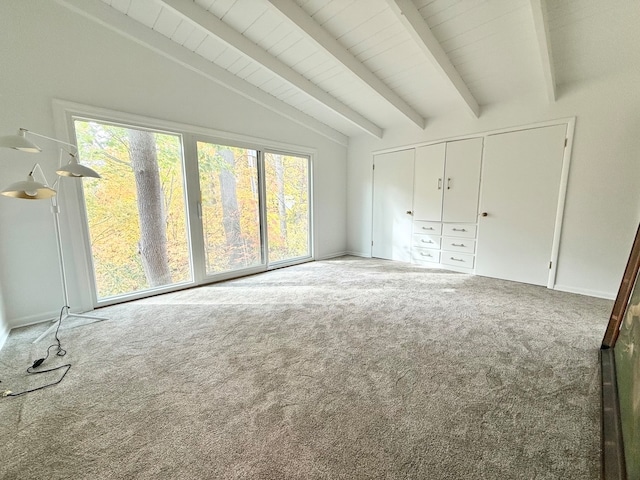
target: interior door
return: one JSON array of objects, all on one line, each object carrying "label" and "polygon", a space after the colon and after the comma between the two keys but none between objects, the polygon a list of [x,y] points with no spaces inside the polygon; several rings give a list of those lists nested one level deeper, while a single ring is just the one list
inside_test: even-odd
[{"label": "interior door", "polygon": [[374,189],[373,206],[372,257],[410,262],[411,256],[412,208],[414,167],[414,149],[396,152],[374,155]]},{"label": "interior door", "polygon": [[413,204],[415,220],[437,221],[441,221],[442,217],[442,198],[445,162],[445,155],[446,143],[431,145],[417,148],[415,152],[415,165],[414,198]]},{"label": "interior door", "polygon": [[476,223],[477,214],[483,141],[481,137],[446,143],[446,164],[444,186],[444,203],[442,217],[442,222],[459,222]]},{"label": "interior door", "polygon": [[565,142],[566,125],[551,126],[488,136],[485,141],[481,200],[477,248],[476,274],[545,286],[548,284]]}]

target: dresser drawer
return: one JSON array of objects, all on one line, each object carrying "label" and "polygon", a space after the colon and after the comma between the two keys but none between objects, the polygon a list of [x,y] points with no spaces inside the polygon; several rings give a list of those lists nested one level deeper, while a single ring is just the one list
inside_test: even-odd
[{"label": "dresser drawer", "polygon": [[420,234],[441,235],[442,231],[442,224],[438,222],[420,221],[413,221],[413,234]]},{"label": "dresser drawer", "polygon": [[470,238],[476,238],[476,224],[454,224],[448,223],[443,225],[443,235],[448,236],[452,236]]},{"label": "dresser drawer", "polygon": [[475,257],[469,254],[453,252],[442,252],[441,261],[442,264],[458,267],[470,268],[470,269],[474,267],[474,263]]},{"label": "dresser drawer", "polygon": [[440,259],[440,251],[431,249],[421,248],[412,248],[412,259],[414,263],[439,263]]},{"label": "dresser drawer", "polygon": [[436,249],[440,249],[441,243],[441,237],[433,235],[413,234],[413,246],[416,247]]},{"label": "dresser drawer", "polygon": [[475,253],[475,240],[466,238],[458,237],[442,237],[442,241],[441,246],[442,250],[445,250],[451,252],[459,252],[473,254]]}]

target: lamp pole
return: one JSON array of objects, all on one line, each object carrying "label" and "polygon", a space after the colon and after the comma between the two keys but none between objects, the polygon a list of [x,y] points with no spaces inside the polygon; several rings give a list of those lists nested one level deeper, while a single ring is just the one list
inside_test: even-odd
[{"label": "lamp pole", "polygon": [[[49,198],[51,202],[51,211],[54,217],[55,232],[64,304],[59,317],[53,319],[53,324],[32,343],[37,343],[55,329],[57,320],[61,322],[70,317],[91,319],[98,321],[108,320],[107,318],[89,315],[71,313],[69,304],[67,278],[64,257],[59,216],[60,212],[59,205],[56,196],[57,192],[47,184],[46,177],[37,163],[30,173],[26,182],[16,182],[0,193],[4,195],[15,198],[28,199],[44,199]],[[0,137],[0,147],[6,147],[32,153],[38,153],[42,150],[25,137],[27,133],[56,142],[56,143],[72,147],[77,153],[78,149],[75,145],[20,128],[17,135]],[[65,148],[60,147],[61,153],[59,163],[59,167],[56,172],[59,176],[68,176],[76,178],[89,177],[100,178],[99,174],[92,169],[78,163],[77,156]],[[36,183],[33,177],[36,167],[45,180],[45,184]],[[62,151],[66,151],[71,157],[71,161],[67,165],[62,166]],[[59,178],[54,184],[58,184]]]},{"label": "lamp pole", "polygon": [[[63,251],[59,215],[60,210],[56,201],[54,201],[54,196],[51,199],[51,211],[53,215],[58,253],[59,266],[61,279],[64,303],[63,307],[66,311],[60,320],[62,321],[70,317],[90,319],[98,321],[104,321],[108,318],[89,315],[71,313],[69,303],[66,270]],[[59,319],[55,317],[52,321],[54,322],[49,328],[33,341],[34,344],[38,342],[48,335],[53,330],[57,327],[55,322]]]}]

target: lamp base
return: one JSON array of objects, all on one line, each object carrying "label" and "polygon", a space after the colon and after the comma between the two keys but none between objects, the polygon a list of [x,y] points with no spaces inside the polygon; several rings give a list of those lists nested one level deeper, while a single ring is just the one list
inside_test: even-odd
[{"label": "lamp base", "polygon": [[61,323],[68,318],[79,318],[90,319],[98,321],[103,321],[108,320],[108,318],[89,315],[69,313],[65,313],[61,319],[55,317],[52,321],[53,323],[48,329],[32,342],[33,344],[37,343],[45,337],[50,333],[57,328],[56,322],[60,321]]}]

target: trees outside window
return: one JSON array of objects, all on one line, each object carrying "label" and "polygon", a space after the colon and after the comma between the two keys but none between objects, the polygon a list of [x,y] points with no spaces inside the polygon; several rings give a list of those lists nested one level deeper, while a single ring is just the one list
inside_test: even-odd
[{"label": "trees outside window", "polygon": [[76,119],[75,126],[78,147],[82,161],[101,173],[102,180],[85,185],[85,200],[97,294],[101,299],[161,286],[189,281],[192,277],[187,240],[181,136],[177,135],[130,128]]},{"label": "trees outside window", "polygon": [[[149,291],[192,283],[203,283],[222,273],[253,269],[310,257],[310,160],[306,157],[194,140],[196,157],[187,162],[183,157],[183,134],[76,118],[73,122],[81,161],[102,173],[102,180],[85,183],[84,192],[97,302]],[[187,192],[198,199],[198,211],[187,211]],[[201,232],[203,249],[193,249],[193,232]],[[188,165],[198,170],[189,177],[185,172]],[[194,270],[200,278],[194,278]]]},{"label": "trees outside window", "polygon": [[262,264],[260,227],[257,152],[253,150],[226,146],[203,142],[197,142],[198,160],[206,270],[208,275],[221,272]]},{"label": "trees outside window", "polygon": [[267,213],[269,256],[270,262],[276,262],[310,255],[309,228],[310,221],[309,216],[309,159],[304,157],[265,152],[264,156],[265,172],[266,208]]}]

